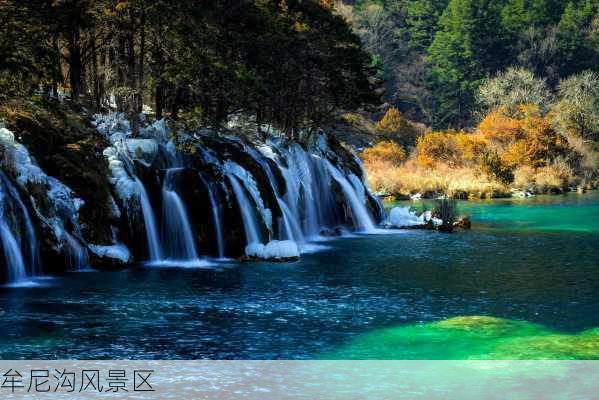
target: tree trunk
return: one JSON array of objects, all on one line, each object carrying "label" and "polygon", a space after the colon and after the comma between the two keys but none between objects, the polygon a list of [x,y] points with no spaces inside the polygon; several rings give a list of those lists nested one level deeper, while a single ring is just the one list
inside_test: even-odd
[{"label": "tree trunk", "polygon": [[145,51],[145,11],[142,6],[140,20],[140,37],[139,56],[138,79],[138,113],[141,113],[143,110],[143,103],[144,81],[144,73]]},{"label": "tree trunk", "polygon": [[163,84],[159,81],[156,86],[155,91],[155,116],[156,120],[159,120],[163,118],[164,98],[164,89]]},{"label": "tree trunk", "polygon": [[81,54],[79,45],[80,33],[78,29],[75,27],[69,36],[69,41],[68,45],[69,49],[69,70],[71,90],[71,98],[74,102],[78,101],[81,91],[82,67]]}]

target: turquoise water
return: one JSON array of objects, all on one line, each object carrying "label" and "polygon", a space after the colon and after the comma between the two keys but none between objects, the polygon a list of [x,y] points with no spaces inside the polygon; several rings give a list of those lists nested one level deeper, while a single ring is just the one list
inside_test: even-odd
[{"label": "turquoise water", "polygon": [[403,358],[435,359],[452,358],[599,358],[597,329],[599,325],[599,281],[597,251],[599,240],[599,195],[594,193],[458,204],[462,212],[472,214],[474,229],[450,235],[427,231],[406,231],[394,234],[364,235],[323,242],[321,251],[301,256],[301,261],[289,264],[220,262],[213,269],[139,267],[119,272],[72,273],[44,281],[46,285],[30,288],[0,288],[0,358],[16,358],[237,359]]},{"label": "turquoise water", "polygon": [[[476,229],[509,232],[547,232],[564,233],[568,232],[599,233],[599,193],[592,192],[584,195],[573,193],[551,196],[547,195],[521,199],[517,198],[470,201],[457,201],[459,213],[472,216],[473,220],[478,223]],[[432,209],[435,201],[427,200],[422,201],[400,202],[396,205],[409,206],[415,210]]]}]

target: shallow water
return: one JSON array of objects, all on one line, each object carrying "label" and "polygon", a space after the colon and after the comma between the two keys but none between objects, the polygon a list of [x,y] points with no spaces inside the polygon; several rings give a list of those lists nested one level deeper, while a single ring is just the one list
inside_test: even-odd
[{"label": "shallow water", "polygon": [[[25,288],[0,288],[0,358],[67,358],[188,359],[207,358],[234,359],[386,358],[453,358],[599,358],[596,334],[589,330],[599,326],[599,280],[597,254],[599,239],[599,194],[590,194],[460,203],[461,211],[473,215],[473,230],[450,235],[419,231],[354,237],[325,242],[319,252],[304,255],[300,262],[287,264],[214,262],[215,266],[202,268],[163,268],[143,266],[120,272],[72,273]],[[461,318],[440,322],[447,319],[465,316],[490,316],[502,319]],[[541,342],[530,342],[543,335]]]}]

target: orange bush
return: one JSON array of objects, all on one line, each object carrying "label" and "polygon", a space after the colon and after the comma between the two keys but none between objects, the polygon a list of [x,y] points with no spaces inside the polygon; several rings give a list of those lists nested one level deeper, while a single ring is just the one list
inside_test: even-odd
[{"label": "orange bush", "polygon": [[406,151],[395,142],[391,141],[383,141],[378,143],[374,146],[363,151],[361,156],[365,163],[374,162],[388,162],[393,165],[400,165],[406,158]]},{"label": "orange bush", "polygon": [[484,118],[478,126],[478,132],[491,140],[497,141],[504,144],[520,139],[524,138],[524,133],[522,129],[522,124],[520,120],[509,117],[499,110],[493,110]]},{"label": "orange bush", "polygon": [[389,108],[383,117],[380,121],[376,123],[375,128],[379,133],[399,133],[402,127],[402,119],[401,114],[398,109],[394,108]]},{"label": "orange bush", "polygon": [[455,131],[449,131],[433,132],[426,134],[418,139],[415,152],[417,161],[420,166],[431,167],[438,163],[444,163],[452,167],[463,166],[470,163],[475,162],[484,154],[487,146],[487,140],[482,136]]},{"label": "orange bush", "polygon": [[382,119],[375,124],[375,129],[378,133],[394,139],[398,141],[405,146],[413,146],[420,133],[419,129],[410,121],[402,117],[400,111],[395,108],[390,108],[383,117]]},{"label": "orange bush", "polygon": [[497,109],[489,113],[478,126],[478,132],[485,137],[502,147],[501,158],[507,164],[513,166],[529,165],[535,168],[545,166],[550,161],[566,153],[567,149],[567,143],[553,127],[549,118],[542,115],[538,107],[534,105],[519,105],[514,113],[508,115],[504,109]]}]

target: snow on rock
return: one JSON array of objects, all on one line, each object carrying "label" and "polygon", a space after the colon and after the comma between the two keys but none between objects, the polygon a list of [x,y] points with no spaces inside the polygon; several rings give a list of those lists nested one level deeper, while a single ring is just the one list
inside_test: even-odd
[{"label": "snow on rock", "polygon": [[265,250],[265,245],[261,243],[251,243],[246,246],[245,250],[246,256],[256,258],[264,258]]},{"label": "snow on rock", "polygon": [[139,195],[139,186],[137,183],[126,170],[125,163],[119,159],[119,152],[116,147],[107,147],[103,152],[103,155],[107,158],[111,175],[110,181],[114,185],[116,193],[121,200],[127,201],[134,197]]},{"label": "snow on rock", "polygon": [[272,147],[266,144],[260,144],[256,146],[257,150],[265,157],[270,159],[276,162],[279,158],[278,154],[274,151]]},{"label": "snow on rock", "polygon": [[130,252],[126,245],[118,243],[113,245],[103,246],[90,244],[88,247],[94,254],[101,258],[109,258],[117,260],[123,263],[128,263],[132,261],[132,257]]},{"label": "snow on rock", "polygon": [[258,258],[268,260],[286,261],[299,259],[300,255],[299,249],[297,245],[294,241],[288,240],[281,241],[273,240],[266,245],[258,243],[249,244],[246,248],[246,255],[249,257]]},{"label": "snow on rock", "polygon": [[26,147],[15,141],[14,133],[5,128],[0,128],[0,147],[4,149],[4,157],[0,160],[0,164],[3,168],[12,172],[18,185],[25,191],[29,191],[29,185],[35,185],[45,192],[45,199],[40,199],[36,196],[32,196],[34,208],[39,217],[51,227],[59,243],[63,241],[65,229],[65,225],[72,225],[75,230],[79,230],[78,211],[84,203],[82,199],[75,197],[73,191],[56,178],[46,175],[31,157]]},{"label": "snow on rock", "polygon": [[140,135],[143,137],[154,138],[160,141],[164,142],[169,140],[170,135],[170,131],[166,123],[166,119],[161,119],[156,121],[152,124],[146,127],[140,128]]},{"label": "snow on rock", "polygon": [[294,241],[290,240],[278,241],[275,240],[268,243],[265,248],[264,259],[274,259],[281,260],[292,259],[296,259],[300,257],[299,249],[297,245]]},{"label": "snow on rock", "polygon": [[147,166],[151,165],[156,157],[158,153],[159,147],[158,142],[154,139],[126,139],[126,146],[128,151],[131,158],[137,159],[143,163]]},{"label": "snow on rock", "polygon": [[98,114],[94,115],[94,119],[92,122],[93,126],[94,124],[99,133],[108,138],[111,135],[116,132],[121,132],[121,133],[130,131],[130,126],[129,122],[125,117],[123,113],[110,113],[106,114]]},{"label": "snow on rock", "polygon": [[441,220],[432,217],[432,211],[427,211],[423,212],[419,217],[415,212],[410,211],[410,207],[394,207],[390,212],[389,217],[389,221],[392,226],[398,228],[422,225],[425,225],[431,218],[435,225],[439,225],[443,222]]}]

